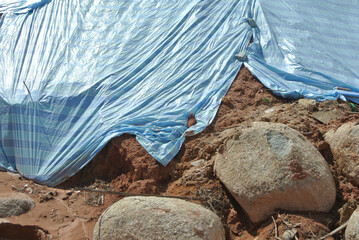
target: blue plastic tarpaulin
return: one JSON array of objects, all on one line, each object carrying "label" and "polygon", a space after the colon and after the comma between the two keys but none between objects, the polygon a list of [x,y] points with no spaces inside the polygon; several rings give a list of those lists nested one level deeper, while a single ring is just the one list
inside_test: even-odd
[{"label": "blue plastic tarpaulin", "polygon": [[247,51],[248,59],[245,65],[265,86],[271,89],[277,94],[287,98],[298,98],[302,97],[315,99],[319,101],[341,98],[359,103],[359,0],[348,0],[344,1],[330,0],[311,1],[305,0],[286,0],[272,1],[258,0],[253,2],[252,9],[253,17],[258,27],[253,29],[253,42]]},{"label": "blue plastic tarpaulin", "polygon": [[[175,156],[184,140],[186,134],[201,132],[214,118],[221,101],[239,70],[242,63],[235,59],[235,54],[247,48],[251,35],[251,28],[246,21],[250,10],[244,1],[163,0],[159,1],[127,0],[53,0],[24,14],[18,14],[17,8],[11,13],[6,13],[1,20],[0,33],[0,163],[2,167],[12,171],[17,171],[26,177],[47,185],[56,185],[64,181],[88,163],[91,159],[111,138],[126,133],[134,134],[147,151],[164,166]],[[196,116],[197,124],[187,129],[187,119],[191,112]]]},{"label": "blue plastic tarpaulin", "polygon": [[[198,133],[212,122],[222,99],[228,90],[243,61],[248,69],[266,86],[281,96],[295,98],[304,97],[322,100],[341,98],[358,102],[359,84],[358,53],[359,33],[357,19],[358,2],[351,0],[341,2],[332,0],[327,1],[201,0],[164,0],[152,1],[132,0],[0,0],[0,12],[4,14],[0,23],[0,168],[15,171],[40,183],[54,186],[64,181],[86,165],[91,159],[111,138],[126,133],[134,134],[145,149],[164,166],[177,154],[186,135]],[[197,124],[187,129],[187,119],[191,112],[196,116]],[[235,55],[241,52],[247,56],[239,62]],[[253,41],[247,50],[248,43],[253,35]]]}]

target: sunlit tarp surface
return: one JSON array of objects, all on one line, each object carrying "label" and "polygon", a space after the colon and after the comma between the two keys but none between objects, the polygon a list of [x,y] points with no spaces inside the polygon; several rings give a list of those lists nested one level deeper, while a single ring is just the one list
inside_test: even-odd
[{"label": "sunlit tarp surface", "polygon": [[283,97],[296,98],[303,97],[316,99],[320,101],[339,98],[346,99],[359,103],[359,0],[348,0],[344,1],[330,0],[311,1],[307,0],[285,0],[273,1],[259,0],[253,2],[252,14],[259,28],[254,28],[254,41],[247,51],[248,61],[245,65],[264,85]]},{"label": "sunlit tarp surface", "polygon": [[[1,20],[0,37],[0,166],[9,170],[16,171],[43,184],[56,185],[68,178],[84,166],[111,138],[126,133],[136,134],[138,140],[152,156],[165,165],[175,156],[184,140],[185,131],[196,133],[203,130],[214,118],[222,97],[225,95],[241,65],[235,58],[235,54],[247,48],[251,35],[251,28],[245,20],[250,11],[243,1],[233,0],[228,1],[172,0],[151,1],[135,0],[54,0],[25,14],[6,13]],[[198,123],[187,130],[187,119],[191,112],[195,114]]]},{"label": "sunlit tarp surface", "polygon": [[[320,100],[340,98],[358,102],[359,82],[359,29],[358,16],[359,2],[353,0],[343,1],[321,1],[209,0],[162,0],[154,1],[132,0],[0,0],[0,12],[4,13],[0,25],[0,168],[19,172],[26,177],[47,185],[59,184],[81,169],[111,138],[126,133],[134,134],[147,151],[165,166],[175,156],[184,140],[185,135],[194,134],[203,130],[214,118],[222,98],[226,93],[242,63],[268,87],[281,96],[293,98],[305,97]],[[187,129],[187,119],[191,112],[195,115],[198,123]],[[253,34],[253,43],[247,48]]]}]

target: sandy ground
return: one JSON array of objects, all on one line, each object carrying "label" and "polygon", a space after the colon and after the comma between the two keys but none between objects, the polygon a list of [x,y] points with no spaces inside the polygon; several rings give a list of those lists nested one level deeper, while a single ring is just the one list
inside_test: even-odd
[{"label": "sandy ground", "polygon": [[[56,188],[42,186],[25,179],[18,175],[0,172],[0,192],[5,193],[24,192],[36,201],[36,207],[26,214],[16,217],[6,218],[12,224],[0,224],[0,238],[17,239],[92,239],[93,228],[100,214],[110,205],[121,198],[119,196],[107,194],[92,193],[74,190],[77,187],[83,187],[137,193],[144,193],[158,195],[195,196],[201,199],[196,202],[213,211],[221,217],[227,233],[227,239],[233,240],[256,239],[275,239],[276,227],[278,236],[290,225],[297,227],[299,239],[317,239],[346,221],[357,205],[359,190],[348,181],[340,172],[332,158],[329,146],[324,141],[323,136],[330,128],[337,128],[345,122],[359,121],[359,114],[353,113],[348,103],[333,101],[319,103],[312,109],[302,106],[296,101],[287,100],[276,97],[251,75],[247,69],[242,68],[224,99],[214,122],[201,134],[187,138],[181,150],[166,168],[162,166],[146,152],[133,136],[125,135],[111,140],[92,162],[70,179]],[[238,124],[245,124],[254,121],[278,122],[286,124],[302,133],[322,154],[330,165],[338,188],[336,203],[330,213],[292,213],[280,210],[273,216],[275,224],[271,218],[259,225],[255,225],[250,222],[243,211],[213,173],[213,157]],[[344,239],[341,231],[333,239]],[[18,237],[24,234],[27,238]]]}]

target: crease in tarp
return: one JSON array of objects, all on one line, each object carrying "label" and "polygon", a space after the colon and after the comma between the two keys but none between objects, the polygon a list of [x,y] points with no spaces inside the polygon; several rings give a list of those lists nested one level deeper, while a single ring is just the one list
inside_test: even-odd
[{"label": "crease in tarp", "polygon": [[21,14],[26,13],[32,10],[40,7],[50,2],[52,0],[1,0],[0,3],[0,14],[5,13],[10,13]]}]

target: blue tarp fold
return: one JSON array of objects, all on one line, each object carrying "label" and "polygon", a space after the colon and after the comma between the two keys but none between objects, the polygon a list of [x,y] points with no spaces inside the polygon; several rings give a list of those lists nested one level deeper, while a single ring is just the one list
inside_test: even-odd
[{"label": "blue tarp fold", "polygon": [[42,6],[50,2],[52,0],[1,0],[0,3],[0,14],[3,13],[12,13],[19,14],[26,13]]}]

